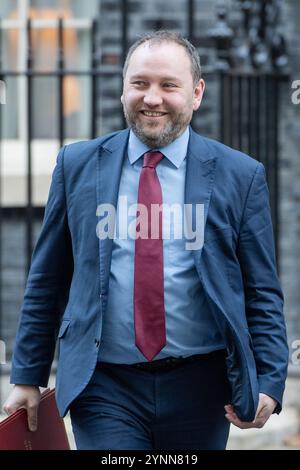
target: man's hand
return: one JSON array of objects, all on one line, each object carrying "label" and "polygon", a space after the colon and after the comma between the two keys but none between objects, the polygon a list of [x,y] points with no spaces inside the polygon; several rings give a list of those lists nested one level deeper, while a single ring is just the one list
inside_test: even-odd
[{"label": "man's hand", "polygon": [[227,405],[224,407],[226,412],[225,416],[229,422],[242,429],[257,428],[262,428],[273,412],[277,404],[275,400],[269,396],[263,393],[259,393],[259,401],[254,421],[251,422],[241,421],[237,416],[232,405]]},{"label": "man's hand", "polygon": [[40,394],[39,387],[35,386],[27,385],[15,385],[8,397],[3,407],[4,411],[9,415],[21,408],[25,408],[27,410],[28,422],[28,426],[30,431],[37,431],[37,413],[40,400]]}]

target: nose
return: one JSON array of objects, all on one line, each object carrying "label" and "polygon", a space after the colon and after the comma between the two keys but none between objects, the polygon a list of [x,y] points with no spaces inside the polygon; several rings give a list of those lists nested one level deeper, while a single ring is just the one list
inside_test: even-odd
[{"label": "nose", "polygon": [[152,107],[161,105],[163,101],[158,90],[153,88],[149,88],[145,94],[144,99],[144,103],[149,106]]}]

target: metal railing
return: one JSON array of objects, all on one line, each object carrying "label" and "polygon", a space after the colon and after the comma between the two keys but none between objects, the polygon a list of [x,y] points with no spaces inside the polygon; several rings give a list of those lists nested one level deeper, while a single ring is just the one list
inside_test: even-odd
[{"label": "metal railing", "polygon": [[[35,206],[33,200],[33,169],[34,113],[33,104],[35,77],[51,77],[56,79],[57,121],[57,139],[60,147],[65,143],[66,135],[64,109],[64,94],[63,87],[65,78],[69,76],[87,77],[89,81],[90,96],[89,137],[93,138],[97,135],[96,122],[96,109],[99,98],[97,83],[99,77],[108,78],[112,73],[103,70],[98,66],[96,52],[97,21],[92,21],[89,33],[90,43],[90,66],[85,70],[72,70],[66,68],[64,34],[65,23],[61,18],[57,23],[57,66],[55,70],[41,71],[35,69],[32,42],[32,22],[28,19],[27,26],[27,45],[26,70],[12,70],[4,69],[2,65],[0,46],[0,78],[5,83],[10,77],[18,77],[26,80],[26,100],[25,104],[26,114],[26,128],[24,145],[26,149],[26,190],[25,203],[20,207],[3,207],[1,199],[2,191],[0,186],[0,340],[5,340],[7,360],[10,361],[13,338],[10,334],[4,338],[3,333],[7,318],[7,314],[4,310],[3,276],[3,227],[11,217],[25,225],[24,248],[24,259],[19,261],[25,268],[24,280],[29,269],[35,236],[34,231],[37,222],[42,220],[44,208]],[[5,117],[4,110],[0,108],[0,157],[3,157],[2,146],[3,129],[2,122]],[[10,318],[11,323],[15,326],[19,308],[18,300],[16,298],[14,318]],[[18,283],[15,276],[11,279],[11,283]],[[0,163],[0,185],[2,181],[1,169],[2,165]],[[0,25],[0,45],[2,37],[2,30]],[[0,376],[4,369],[0,365]],[[116,72],[121,76],[121,68]],[[0,404],[1,402],[1,386],[0,388]],[[12,251],[11,256],[16,256]]]},{"label": "metal railing", "polygon": [[246,73],[240,74],[232,71],[220,74],[220,139],[227,145],[245,152],[264,164],[269,188],[272,220],[273,222],[277,259],[279,263],[279,197],[280,193],[279,180],[279,107],[281,86],[287,79],[287,75],[275,73]]}]

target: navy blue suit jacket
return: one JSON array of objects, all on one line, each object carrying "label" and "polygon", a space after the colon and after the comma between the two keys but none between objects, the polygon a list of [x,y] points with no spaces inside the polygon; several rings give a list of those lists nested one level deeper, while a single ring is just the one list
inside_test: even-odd
[{"label": "navy blue suit jacket", "polygon": [[[99,204],[110,203],[116,207],[120,177],[129,134],[128,129],[90,141],[75,143],[61,148],[54,172],[41,233],[34,251],[23,304],[14,352],[11,383],[47,385],[57,337],[59,338],[59,357],[57,373],[57,400],[61,415],[65,414],[70,404],[87,385],[94,371],[101,342],[102,318],[106,311],[112,246],[112,239],[100,240],[96,234],[96,209]],[[276,272],[273,236],[264,166],[250,157],[214,141],[202,137],[191,130],[187,156],[185,203],[205,205],[205,240],[202,248],[193,252],[195,265],[215,319],[226,343],[228,354],[226,359],[229,379],[232,387],[232,402],[240,418],[248,421],[254,418],[260,392],[266,393],[279,402],[276,411],[280,412],[288,361],[288,351],[283,314],[283,298]]]}]

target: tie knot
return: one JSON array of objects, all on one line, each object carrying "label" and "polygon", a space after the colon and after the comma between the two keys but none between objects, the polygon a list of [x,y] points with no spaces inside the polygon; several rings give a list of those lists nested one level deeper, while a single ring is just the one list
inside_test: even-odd
[{"label": "tie knot", "polygon": [[156,168],[156,167],[161,160],[162,160],[164,156],[161,152],[157,151],[150,151],[152,152],[147,152],[144,154],[143,167],[143,168],[146,167]]}]

